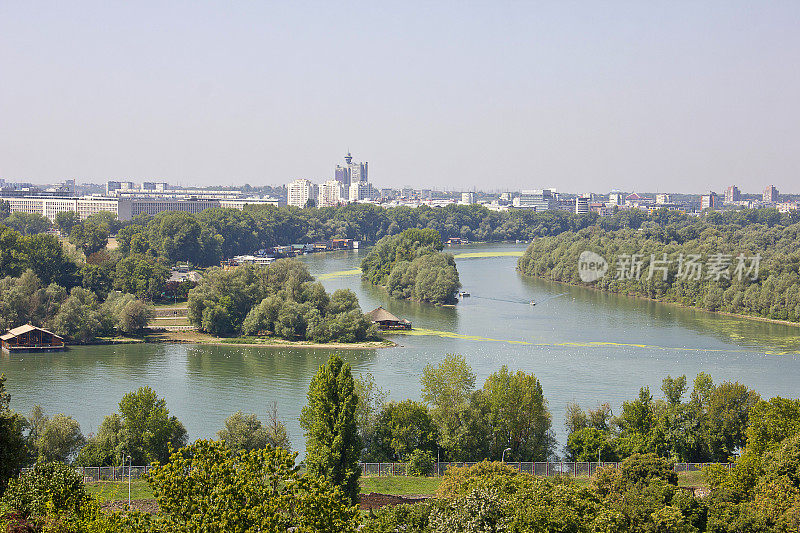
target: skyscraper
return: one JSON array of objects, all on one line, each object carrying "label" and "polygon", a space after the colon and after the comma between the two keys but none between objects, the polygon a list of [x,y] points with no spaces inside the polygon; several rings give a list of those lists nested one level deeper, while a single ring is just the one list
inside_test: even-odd
[{"label": "skyscraper", "polygon": [[763,201],[769,203],[775,203],[778,201],[779,193],[778,189],[773,186],[775,185],[770,185],[765,188],[763,195]]},{"label": "skyscraper", "polygon": [[729,203],[737,202],[741,200],[741,195],[740,191],[737,186],[731,185],[726,189],[725,193],[724,202]]},{"label": "skyscraper", "polygon": [[701,195],[701,209],[716,209],[718,206],[718,198],[715,192],[713,191],[706,195]]},{"label": "skyscraper", "polygon": [[368,162],[361,163],[353,162],[353,158],[349,150],[345,158],[345,166],[338,165],[336,166],[334,179],[342,184],[344,190],[349,190],[350,183],[359,182],[366,183],[368,180]]}]

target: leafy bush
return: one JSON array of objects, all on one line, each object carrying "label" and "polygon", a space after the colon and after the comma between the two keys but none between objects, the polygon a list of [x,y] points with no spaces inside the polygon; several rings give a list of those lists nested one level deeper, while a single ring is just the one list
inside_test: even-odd
[{"label": "leafy bush", "polygon": [[417,449],[410,455],[408,462],[407,474],[411,476],[429,476],[433,473],[434,467],[434,457],[429,451]]},{"label": "leafy bush", "polygon": [[301,532],[312,531],[333,533],[355,531],[357,514],[356,508],[345,505],[340,491],[321,484],[313,477],[302,475],[295,463],[296,454],[290,454],[284,450],[273,447],[237,454],[219,442],[199,440],[173,454],[167,463],[152,470],[147,477],[160,508],[154,531],[192,532],[197,531],[284,531],[294,528]]},{"label": "leafy bush", "polygon": [[521,474],[518,469],[498,461],[493,462],[483,461],[472,466],[466,467],[450,467],[444,474],[440,485],[437,491],[437,497],[447,499],[464,496],[477,486],[481,485],[491,479],[494,482],[514,482]]},{"label": "leafy bush", "polygon": [[42,517],[52,514],[61,514],[69,516],[81,515],[83,507],[91,499],[85,489],[83,482],[74,469],[62,463],[56,462],[49,463],[38,463],[30,470],[22,474],[19,478],[11,480],[2,498],[4,505],[8,508],[16,511],[26,518],[33,516]]}]

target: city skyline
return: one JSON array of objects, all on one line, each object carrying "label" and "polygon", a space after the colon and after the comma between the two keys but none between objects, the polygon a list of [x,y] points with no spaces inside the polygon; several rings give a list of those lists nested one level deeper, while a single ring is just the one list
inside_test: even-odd
[{"label": "city skyline", "polygon": [[[0,87],[0,177],[43,184],[71,177],[83,182],[156,179],[183,185],[276,185],[300,178],[332,180],[331,166],[348,147],[370,164],[370,180],[380,187],[427,187],[454,190],[554,187],[567,191],[608,190],[703,193],[737,184],[742,191],[759,192],[768,184],[790,193],[799,164],[800,112],[792,96],[800,87],[800,75],[791,66],[797,54],[800,5],[784,1],[756,6],[743,3],[677,3],[662,7],[616,3],[601,6],[588,3],[524,5],[514,3],[373,5],[369,4],[167,5],[146,2],[134,4],[87,4],[83,6],[8,4],[0,18],[0,65],[8,82]],[[340,21],[360,31],[342,33]]]}]

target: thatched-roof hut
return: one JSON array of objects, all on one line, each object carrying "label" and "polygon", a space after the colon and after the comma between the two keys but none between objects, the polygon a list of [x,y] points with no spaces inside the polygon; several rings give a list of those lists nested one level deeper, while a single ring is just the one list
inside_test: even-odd
[{"label": "thatched-roof hut", "polygon": [[378,325],[380,329],[400,329],[407,330],[411,329],[411,322],[407,320],[401,319],[386,310],[381,306],[364,315],[374,323]]}]

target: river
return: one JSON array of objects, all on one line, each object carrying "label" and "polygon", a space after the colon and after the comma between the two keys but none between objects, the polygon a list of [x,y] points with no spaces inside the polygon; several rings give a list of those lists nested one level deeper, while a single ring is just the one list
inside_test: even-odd
[{"label": "river", "polygon": [[[586,408],[608,401],[616,413],[624,400],[635,398],[640,386],[647,385],[659,397],[662,377],[686,375],[690,383],[699,371],[710,373],[716,382],[736,379],[765,396],[799,397],[800,328],[713,314],[526,278],[515,271],[517,256],[456,258],[462,283],[471,294],[452,309],[390,299],[382,290],[363,283],[354,273],[366,251],[314,254],[303,258],[315,276],[321,275],[326,289],[352,288],[366,312],[381,304],[391,312],[414,323],[414,334],[389,336],[400,346],[375,350],[346,350],[152,344],[74,347],[63,353],[0,356],[0,372],[7,374],[12,408],[27,415],[36,402],[50,415],[61,412],[75,416],[85,434],[96,431],[103,417],[115,411],[122,394],[148,384],[167,400],[168,409],[186,425],[191,439],[214,436],[227,416],[238,410],[257,413],[263,420],[267,402],[275,399],[295,449],[302,451],[305,442],[297,420],[313,373],[336,351],[359,373],[370,372],[392,400],[419,399],[420,376],[425,364],[437,364],[446,353],[462,353],[477,375],[477,386],[502,365],[534,374],[540,379],[553,416],[553,427],[561,447],[565,441],[564,418],[566,403],[574,401]],[[499,254],[524,251],[524,245],[465,245],[448,249],[451,253]]]}]

